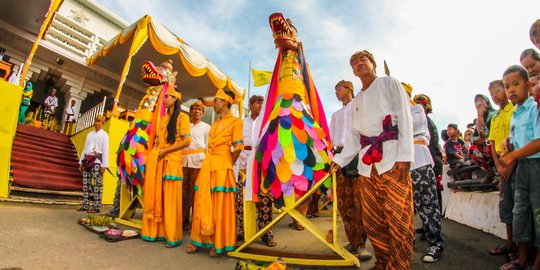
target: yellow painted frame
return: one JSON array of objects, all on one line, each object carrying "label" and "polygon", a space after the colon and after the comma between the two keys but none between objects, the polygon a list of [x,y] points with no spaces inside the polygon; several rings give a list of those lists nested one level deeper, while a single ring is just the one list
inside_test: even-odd
[{"label": "yellow painted frame", "polygon": [[23,88],[19,86],[10,83],[0,78],[0,91],[3,101],[0,105],[0,110],[2,113],[2,125],[0,125],[0,198],[6,198],[9,196],[11,183],[10,182],[10,174],[12,149],[18,123],[18,118],[22,96]]},{"label": "yellow painted frame", "polygon": [[[245,236],[248,240],[234,251],[228,253],[229,256],[238,258],[255,260],[260,261],[276,261],[278,257],[243,252],[241,251],[257,240],[272,227],[287,215],[289,215],[297,221],[314,236],[343,259],[332,260],[322,259],[312,259],[281,257],[279,259],[286,263],[298,265],[323,266],[353,266],[360,267],[360,262],[357,257],[353,255],[346,250],[338,243],[337,230],[337,203],[333,203],[332,210],[332,230],[333,232],[332,243],[328,243],[326,239],[326,234],[316,227],[312,222],[295,209],[303,202],[312,196],[330,175],[328,174],[317,183],[303,196],[298,201],[285,200],[286,205],[283,212],[276,217],[266,226],[253,235],[249,235],[247,232],[255,229],[247,227],[249,223],[245,223]],[[332,181],[332,190],[334,197],[334,201],[337,201],[337,194],[336,181]],[[332,173],[332,179],[335,179],[335,173]],[[249,214],[245,216],[256,216]]]},{"label": "yellow painted frame", "polygon": [[142,229],[142,221],[138,219],[132,218],[135,213],[138,204],[144,207],[143,200],[142,196],[136,195],[131,199],[130,191],[125,183],[121,184],[120,195],[120,213],[119,217],[115,219],[115,222],[128,226],[140,229]]},{"label": "yellow painted frame", "polygon": [[[122,139],[129,127],[129,122],[121,119],[111,118],[105,122],[103,129],[108,133],[109,139],[109,170],[113,173],[106,172],[104,173],[103,182],[103,191],[102,204],[113,204],[114,196],[118,179],[115,174],[117,170],[116,160],[117,158],[117,151]],[[78,158],[81,156],[84,146],[87,134],[94,129],[94,127],[90,127],[70,137],[71,140],[77,152]]]}]

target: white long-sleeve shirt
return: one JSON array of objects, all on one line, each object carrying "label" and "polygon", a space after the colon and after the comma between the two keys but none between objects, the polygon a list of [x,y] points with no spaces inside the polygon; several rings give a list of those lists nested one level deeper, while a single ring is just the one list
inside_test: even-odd
[{"label": "white long-sleeve shirt", "polygon": [[411,112],[413,127],[413,132],[415,144],[414,145],[414,162],[410,169],[412,170],[428,165],[434,166],[434,162],[428,147],[430,139],[430,134],[429,134],[427,118],[424,110],[422,106],[418,104],[411,106]]},{"label": "white long-sleeve shirt", "polygon": [[[372,165],[376,168],[379,174],[383,174],[392,168],[396,162],[413,162],[414,158],[413,141],[413,130],[409,99],[399,81],[392,77],[388,76],[384,77],[379,77],[365,90],[358,93],[351,103],[349,122],[352,128],[347,132],[343,151],[334,157],[334,162],[342,167],[348,164],[358,152],[360,155],[360,159],[358,168],[359,174],[366,177],[370,177]],[[392,125],[398,125],[398,139],[383,141],[383,156],[381,161],[370,165],[364,164],[361,160],[363,156],[370,146],[360,147],[360,135],[371,137],[380,135],[383,131],[382,122],[387,115],[390,115],[392,119]]]},{"label": "white long-sleeve shirt", "polygon": [[349,121],[350,114],[351,112],[350,108],[351,101],[346,105],[345,105],[340,109],[332,114],[331,118],[330,127],[329,126],[332,144],[337,147],[343,147],[345,144],[346,134],[350,128]]},{"label": "white long-sleeve shirt", "polygon": [[101,159],[96,159],[95,163],[101,164],[101,167],[106,168],[108,167],[109,157],[109,138],[107,133],[101,128],[97,133],[95,130],[90,131],[87,136],[82,154],[79,163],[80,165],[84,159],[86,155],[92,155],[101,154]]},{"label": "white long-sleeve shirt", "polygon": [[[206,150],[208,143],[208,137],[210,129],[210,125],[202,121],[196,124],[190,123],[191,141],[190,145],[182,150],[187,151],[191,150],[202,149]],[[183,167],[194,168],[201,168],[203,162],[205,157],[205,153],[204,152],[200,153],[196,153],[184,155],[183,160]]]},{"label": "white long-sleeve shirt", "polygon": [[44,102],[45,106],[45,108],[44,112],[53,114],[58,106],[58,99],[56,96],[52,96],[52,95],[46,98]]},{"label": "white long-sleeve shirt", "polygon": [[244,147],[249,146],[253,148],[250,150],[244,149],[240,154],[237,161],[239,169],[247,169],[247,164],[248,158],[252,150],[256,147],[255,143],[256,143],[257,138],[255,134],[255,130],[256,122],[259,118],[253,119],[250,117],[245,117],[243,120],[243,135]]},{"label": "white long-sleeve shirt", "polygon": [[70,106],[65,109],[65,121],[72,122],[74,122],[76,118],[75,115],[75,108],[74,106]]}]

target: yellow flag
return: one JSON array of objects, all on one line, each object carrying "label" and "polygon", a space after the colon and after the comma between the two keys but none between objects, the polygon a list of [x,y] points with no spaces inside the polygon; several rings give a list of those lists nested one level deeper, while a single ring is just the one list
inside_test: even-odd
[{"label": "yellow flag", "polygon": [[261,86],[270,83],[272,75],[272,72],[270,71],[264,71],[260,70],[252,69],[252,73],[254,82],[254,86]]}]

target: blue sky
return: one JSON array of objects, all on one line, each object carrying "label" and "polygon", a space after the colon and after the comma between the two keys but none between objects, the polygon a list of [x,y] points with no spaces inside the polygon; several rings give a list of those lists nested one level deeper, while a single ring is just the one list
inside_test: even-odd
[{"label": "blue sky", "polygon": [[[348,62],[350,55],[358,50],[367,49],[373,53],[378,63],[377,73],[384,76],[383,59],[388,62],[392,76],[414,85],[413,94],[424,93],[431,97],[434,109],[432,116],[440,131],[450,123],[457,123],[462,130],[476,115],[473,99],[476,93],[488,94],[487,86],[491,80],[500,79],[505,69],[512,64],[519,64],[519,55],[524,49],[534,47],[527,36],[530,25],[540,17],[540,0],[509,1],[488,0],[468,1],[463,0],[447,1],[392,1],[388,0],[370,1],[265,1],[229,0],[200,1],[130,0],[94,0],[130,23],[147,14],[158,20],[170,30],[213,62],[225,73],[247,90],[250,61],[254,69],[273,70],[277,55],[268,23],[268,16],[274,12],[280,12],[295,22],[304,46],[308,63],[328,117],[341,106],[334,96],[334,86],[341,79],[352,80],[357,90],[361,88],[361,81],[354,76]],[[251,87],[251,94],[265,95],[267,87]]]}]

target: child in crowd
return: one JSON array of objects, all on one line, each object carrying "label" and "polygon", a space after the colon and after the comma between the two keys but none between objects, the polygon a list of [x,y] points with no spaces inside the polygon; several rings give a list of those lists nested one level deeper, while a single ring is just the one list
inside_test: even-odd
[{"label": "child in crowd", "polygon": [[446,142],[447,142],[449,138],[447,134],[447,130],[446,129],[442,129],[440,135],[441,139],[444,143],[443,142],[442,153],[442,158],[443,164],[448,164],[447,162],[446,153],[446,149],[445,151],[446,146]]},{"label": "child in crowd", "polygon": [[502,270],[515,269],[525,269],[529,258],[530,241],[534,240],[534,244],[537,248],[536,257],[530,269],[540,269],[540,236],[535,233],[540,231],[540,219],[536,218],[537,214],[540,209],[540,182],[537,177],[540,173],[540,128],[539,110],[532,97],[529,97],[530,86],[528,73],[523,67],[515,65],[508,68],[504,73],[503,78],[506,94],[515,107],[510,126],[510,146],[507,147],[509,152],[503,155],[500,161],[502,165],[511,169],[517,164],[515,175],[513,219],[513,232],[514,240],[518,242],[519,258],[502,266]]},{"label": "child in crowd", "polygon": [[540,53],[534,49],[532,48],[528,48],[530,49],[525,49],[520,56],[520,60],[521,66],[522,66],[528,71],[529,77],[540,75]]},{"label": "child in crowd", "polygon": [[445,144],[445,150],[447,158],[447,162],[452,170],[456,170],[464,165],[463,160],[463,155],[462,148],[465,143],[459,136],[459,130],[456,124],[449,124],[447,127],[447,134],[449,138]]},{"label": "child in crowd", "polygon": [[[446,129],[443,129],[441,132],[441,138],[445,143],[446,145],[446,142],[449,138],[448,134]],[[443,148],[444,150],[444,147]]]},{"label": "child in crowd", "polygon": [[477,111],[477,119],[476,124],[477,132],[473,135],[477,136],[483,133],[487,139],[489,136],[490,126],[492,117],[496,114],[496,110],[492,106],[487,96],[481,94],[477,94],[474,99],[475,103],[475,107]]},{"label": "child in crowd", "polygon": [[478,174],[474,174],[472,178],[477,179],[483,176],[482,183],[490,183],[494,175],[493,166],[493,160],[491,156],[491,151],[490,146],[486,143],[486,139],[482,133],[480,136],[476,137],[472,140],[472,144],[469,150],[469,156],[471,163],[466,165],[478,165],[482,171]]},{"label": "child in crowd", "polygon": [[514,105],[508,101],[504,88],[504,84],[502,80],[495,80],[490,83],[488,88],[490,93],[491,98],[495,104],[499,106],[498,113],[491,119],[491,131],[488,139],[491,144],[491,152],[495,167],[500,179],[499,181],[500,185],[499,214],[501,222],[506,225],[507,240],[505,244],[494,248],[488,253],[491,255],[500,255],[516,252],[516,246],[513,241],[512,228],[512,209],[514,205],[513,193],[511,188],[514,184],[514,179],[510,176],[512,172],[508,168],[504,168],[499,160],[502,153],[503,142],[509,137],[510,131],[510,124],[514,109]]},{"label": "child in crowd", "polygon": [[464,144],[462,151],[464,154],[465,152],[464,159],[464,163],[467,163],[470,159],[469,155],[468,155],[470,147],[472,146],[471,141],[474,133],[474,129],[470,129],[468,128],[464,133],[463,139],[465,143]]},{"label": "child in crowd", "polygon": [[535,75],[537,76],[532,76],[529,81],[531,82],[530,94],[537,103],[540,101],[540,75]]},{"label": "child in crowd", "polygon": [[529,34],[530,34],[530,39],[533,44],[539,49],[540,49],[540,19],[539,19],[535,21],[531,26]]}]

